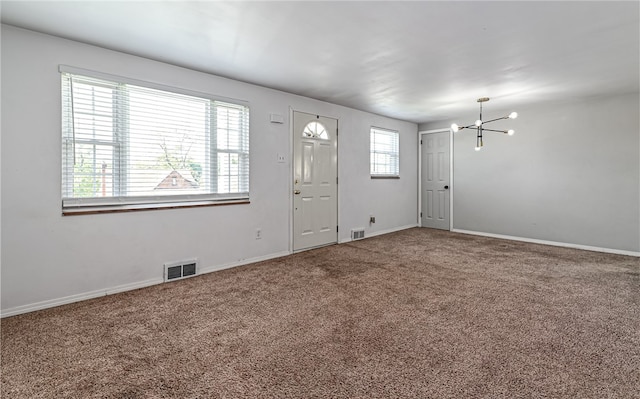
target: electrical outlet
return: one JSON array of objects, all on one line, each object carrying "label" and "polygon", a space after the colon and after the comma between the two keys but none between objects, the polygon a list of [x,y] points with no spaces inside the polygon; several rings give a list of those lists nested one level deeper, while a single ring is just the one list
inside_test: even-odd
[{"label": "electrical outlet", "polygon": [[255,234],[255,239],[258,240],[262,238],[262,233],[260,228],[257,228]]},{"label": "electrical outlet", "polygon": [[281,154],[277,154],[277,162],[280,163],[284,163],[286,162],[285,155]]}]

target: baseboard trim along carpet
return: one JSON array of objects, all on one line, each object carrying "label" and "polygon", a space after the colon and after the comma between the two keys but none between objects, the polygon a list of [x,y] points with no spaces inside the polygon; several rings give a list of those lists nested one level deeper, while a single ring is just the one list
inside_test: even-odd
[{"label": "baseboard trim along carpet", "polygon": [[547,245],[561,247],[577,249],[614,254],[640,257],[640,252],[631,251],[607,248],[559,242],[537,239],[514,236],[472,231],[460,229],[454,229],[450,231],[457,233],[488,237],[516,241]]},{"label": "baseboard trim along carpet", "polygon": [[[373,232],[368,231],[368,229],[365,229],[365,238],[369,238],[377,236],[405,230],[412,228],[419,227],[417,223],[415,224],[407,225],[389,229],[381,230]],[[350,237],[345,238],[339,241],[340,244],[355,241]]]},{"label": "baseboard trim along carpet", "polygon": [[[11,308],[1,311],[0,318],[8,317],[54,307],[113,294],[148,287],[154,285],[164,283],[163,277],[102,289],[34,303]],[[282,251],[273,254],[245,259],[220,265],[204,267],[200,268],[198,274],[204,274],[223,270],[252,263],[268,260],[284,256],[291,255],[290,251]],[[386,234],[417,227],[417,224],[413,224],[404,226],[367,233],[366,237],[373,237]],[[352,241],[350,237],[338,243],[344,243]]]},{"label": "baseboard trim along carpet", "polygon": [[[164,279],[160,277],[143,281],[92,291],[34,303],[15,307],[4,310],[0,313],[0,318],[3,318],[36,311],[105,296],[147,287],[163,283]],[[231,268],[257,262],[273,259],[284,256],[289,255],[288,250],[267,255],[245,259],[220,265],[200,268],[198,274],[204,274]]]}]

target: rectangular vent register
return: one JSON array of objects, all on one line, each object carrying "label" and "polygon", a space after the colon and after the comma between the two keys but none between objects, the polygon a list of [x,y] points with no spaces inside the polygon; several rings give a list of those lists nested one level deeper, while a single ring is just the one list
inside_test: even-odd
[{"label": "rectangular vent register", "polygon": [[353,240],[363,239],[365,237],[365,233],[364,229],[354,229],[351,231],[352,239]]},{"label": "rectangular vent register", "polygon": [[164,281],[170,281],[174,280],[181,279],[193,276],[197,274],[197,260],[193,259],[193,260],[184,261],[164,264]]}]

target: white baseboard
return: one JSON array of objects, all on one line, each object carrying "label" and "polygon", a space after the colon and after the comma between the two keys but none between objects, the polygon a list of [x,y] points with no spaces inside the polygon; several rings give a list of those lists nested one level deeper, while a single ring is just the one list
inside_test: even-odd
[{"label": "white baseboard", "polygon": [[[157,278],[83,293],[11,308],[2,311],[0,317],[2,318],[54,307],[113,294],[147,287],[163,283],[163,277]],[[640,252],[597,247],[536,239],[489,233],[457,229],[453,229],[451,232],[510,240],[570,248],[638,257],[640,257]],[[282,251],[276,253],[252,258],[244,259],[220,265],[201,268],[198,274],[204,274],[223,270],[235,267],[290,255],[290,251]],[[374,232],[364,238],[369,238],[411,228],[418,227],[418,223]],[[339,242],[340,243],[352,242],[350,238]]]},{"label": "white baseboard", "polygon": [[[153,279],[87,292],[55,299],[38,302],[31,304],[18,306],[4,310],[0,313],[0,318],[3,318],[45,309],[81,301],[133,290],[148,287],[154,285],[164,283],[162,276],[158,278]],[[278,253],[246,259],[242,259],[238,261],[216,266],[212,266],[199,269],[198,274],[203,274],[231,268],[243,265],[262,261],[289,255],[288,251],[278,252]]]},{"label": "white baseboard", "polygon": [[253,263],[255,263],[263,261],[277,258],[285,256],[290,255],[290,251],[283,251],[263,256],[244,259],[237,261],[220,265],[201,268],[198,274],[204,274],[219,271]]},{"label": "white baseboard", "polygon": [[600,252],[638,257],[640,257],[640,252],[598,247],[576,244],[558,242],[536,239],[513,236],[489,233],[457,229],[453,229],[452,232],[466,234],[495,238],[532,243],[569,248]]},{"label": "white baseboard", "polygon": [[[417,223],[415,224],[407,225],[379,231],[369,233],[365,231],[365,239],[377,236],[395,232],[412,228],[417,227],[419,227]],[[339,244],[345,243],[353,241],[349,236],[349,238],[339,241]]]},{"label": "white baseboard", "polygon": [[146,287],[164,282],[162,276],[160,278],[154,279],[98,290],[83,293],[45,301],[38,302],[31,304],[19,306],[3,310],[0,316],[2,318],[49,308],[104,296]]}]

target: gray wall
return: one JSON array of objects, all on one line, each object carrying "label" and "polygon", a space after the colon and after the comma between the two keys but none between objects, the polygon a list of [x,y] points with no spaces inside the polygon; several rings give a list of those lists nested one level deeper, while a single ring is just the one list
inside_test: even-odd
[{"label": "gray wall", "polygon": [[[338,139],[340,241],[349,241],[351,228],[365,227],[368,236],[414,226],[417,222],[417,125],[282,92],[218,77],[150,60],[8,26],[2,26],[1,51],[2,116],[1,179],[2,184],[1,209],[2,315],[12,314],[162,282],[163,263],[197,257],[203,270],[210,271],[289,253],[291,218],[291,162],[277,163],[277,154],[291,154],[290,109],[338,118],[340,131]],[[247,101],[251,108],[251,145],[250,204],[242,205],[61,217],[61,105],[59,63]],[[369,130],[371,125],[396,130],[400,132],[401,178],[396,180],[371,180],[369,174]],[[285,124],[269,123],[270,112],[286,116]],[[262,239],[255,240],[255,228],[262,228]],[[377,223],[369,226],[369,214],[375,215]]]},{"label": "gray wall", "polygon": [[[518,108],[519,119],[495,122],[501,128],[513,127],[517,133],[511,137],[495,133],[485,133],[485,148],[479,152],[475,152],[475,131],[464,130],[454,134],[454,195],[453,212],[455,229],[627,251],[640,251],[640,155],[639,97],[637,92],[632,94],[601,98],[577,100],[571,103],[540,105]],[[498,117],[512,110],[494,108],[498,101],[485,103],[484,113],[487,118]],[[419,125],[419,131],[451,126],[453,120]],[[460,116],[456,123],[470,123],[478,117],[477,112]]]}]

